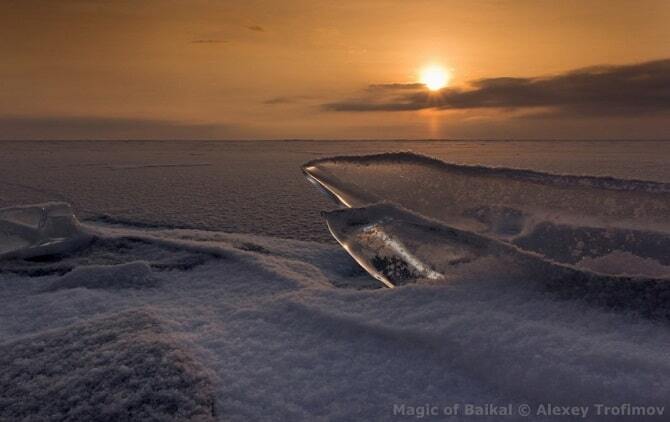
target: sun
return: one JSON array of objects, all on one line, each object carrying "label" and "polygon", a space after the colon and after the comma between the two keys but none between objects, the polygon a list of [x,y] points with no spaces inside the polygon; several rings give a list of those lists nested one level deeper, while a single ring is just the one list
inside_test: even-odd
[{"label": "sun", "polygon": [[424,68],[420,74],[420,82],[426,86],[429,90],[434,91],[438,90],[445,87],[449,83],[450,76],[449,72],[445,69],[441,67],[436,65],[432,65]]}]

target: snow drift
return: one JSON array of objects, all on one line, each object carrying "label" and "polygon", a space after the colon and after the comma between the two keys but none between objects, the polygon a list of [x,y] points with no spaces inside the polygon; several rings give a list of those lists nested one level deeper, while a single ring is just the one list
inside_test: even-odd
[{"label": "snow drift", "polygon": [[[83,228],[95,236],[88,247],[47,259],[13,259],[0,262],[0,404],[0,418],[13,419],[32,412],[42,420],[89,418],[91,414],[107,416],[138,415],[163,420],[394,420],[393,404],[446,406],[454,403],[537,404],[548,402],[567,405],[626,402],[642,405],[670,406],[670,365],[667,358],[670,336],[667,325],[612,308],[593,307],[530,288],[536,281],[531,273],[503,271],[494,247],[486,257],[474,242],[475,259],[465,272],[449,272],[450,282],[416,283],[394,289],[367,289],[370,280],[339,246],[258,236],[191,230],[125,228],[85,224]],[[157,283],[148,288],[140,280],[149,275]],[[407,249],[426,259],[408,244]]]},{"label": "snow drift", "polygon": [[163,323],[148,310],[136,310],[99,318],[0,344],[0,420],[89,420],[106,421],[129,420],[202,421],[215,420],[212,382],[205,371],[170,336],[163,327]]}]

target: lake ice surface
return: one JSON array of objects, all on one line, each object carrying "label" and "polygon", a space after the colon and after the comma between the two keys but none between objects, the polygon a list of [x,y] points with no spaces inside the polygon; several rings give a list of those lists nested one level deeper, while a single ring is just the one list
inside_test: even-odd
[{"label": "lake ice surface", "polygon": [[561,174],[581,174],[670,182],[670,142],[549,142],[367,141],[199,142],[104,142],[92,141],[70,142],[0,142],[0,207],[59,201],[71,204],[80,219],[123,223],[137,225],[190,228],[266,235],[303,240],[332,241],[319,212],[334,208],[333,203],[308,185],[301,172],[301,165],[312,159],[340,155],[356,155],[409,150],[454,163],[528,169]]},{"label": "lake ice surface", "polygon": [[[33,412],[39,420],[96,414],[111,420],[129,412],[162,420],[394,420],[393,404],[446,406],[459,403],[592,405],[598,403],[668,406],[670,399],[670,332],[667,322],[527,287],[535,280],[524,280],[487,260],[444,283],[415,284],[383,290],[331,238],[318,212],[335,208],[303,179],[300,164],[324,156],[412,150],[453,162],[668,182],[670,147],[662,143],[480,143],[340,142],[216,143],[210,142],[176,143],[18,142],[0,144],[0,202],[4,206],[55,201],[71,202],[92,242],[58,257],[5,260],[0,265],[0,419],[15,419]],[[95,395],[87,393],[87,381],[100,386]]]}]

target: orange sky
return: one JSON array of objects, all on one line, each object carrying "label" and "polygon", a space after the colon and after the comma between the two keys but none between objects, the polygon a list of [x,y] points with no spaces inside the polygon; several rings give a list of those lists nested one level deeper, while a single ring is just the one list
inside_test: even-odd
[{"label": "orange sky", "polygon": [[[403,92],[390,91],[380,98],[368,85],[415,83],[422,66],[439,63],[453,71],[450,89],[470,90],[476,80],[509,77],[552,79],[539,96],[557,89],[572,89],[560,78],[565,72],[596,65],[628,65],[670,58],[670,3],[666,1],[393,1],[389,0],[323,1],[115,0],[5,0],[0,8],[0,139],[142,138],[147,139],[194,138],[222,139],[297,138],[668,138],[668,107],[648,101],[629,108],[623,95],[612,98],[613,104],[593,98],[583,104],[581,98],[544,97],[536,108],[485,87],[484,99],[453,107],[452,101],[461,101],[454,91],[436,108],[421,103],[410,110],[356,110],[336,104],[392,102],[408,101]],[[631,97],[669,95],[670,88],[659,73],[653,83],[629,89]],[[634,70],[644,76],[653,71],[665,73],[665,66]],[[577,89],[590,92],[590,83],[605,87],[598,77]],[[554,110],[549,115],[531,111]],[[618,92],[617,84],[606,91]],[[498,106],[490,107],[491,95]]]}]

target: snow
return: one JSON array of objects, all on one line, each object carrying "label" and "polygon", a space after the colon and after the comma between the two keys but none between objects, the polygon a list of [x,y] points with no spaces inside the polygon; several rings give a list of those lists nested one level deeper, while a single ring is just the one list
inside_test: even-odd
[{"label": "snow", "polygon": [[[339,245],[321,241],[326,225],[317,213],[330,207],[302,179],[298,163],[343,149],[342,143],[286,144],[270,146],[197,143],[187,146],[167,144],[108,145],[82,142],[67,149],[72,156],[52,158],[54,146],[27,143],[0,157],[0,200],[6,205],[34,200],[70,200],[85,219],[79,224],[68,211],[59,214],[77,230],[46,236],[64,241],[85,232],[87,243],[29,257],[6,255],[0,262],[0,420],[118,420],[122,419],[251,421],[256,420],[403,420],[393,413],[394,405],[517,404],[593,405],[598,403],[670,406],[670,328],[662,314],[669,297],[652,290],[644,277],[661,277],[669,264],[661,208],[642,206],[642,226],[635,225],[635,207],[622,196],[627,216],[612,216],[613,225],[601,225],[598,212],[555,220],[520,201],[462,204],[465,212],[455,225],[393,205],[342,210],[325,215],[333,231],[347,236],[356,234],[355,217],[377,222],[401,249],[446,278],[417,280],[393,289],[383,289]],[[481,146],[465,143],[449,145],[423,143],[425,153],[442,149],[464,161],[483,148],[492,148],[492,155],[480,157],[505,166],[514,160],[520,145]],[[38,233],[44,206],[2,217]],[[542,162],[542,168],[569,172],[575,162],[593,162],[573,150],[595,148],[576,143],[564,164]],[[648,204],[664,192],[633,183],[628,189]],[[593,183],[579,189],[603,189],[623,183],[634,171],[625,169],[605,187]],[[653,156],[647,164],[658,184],[670,182]],[[529,163],[547,150],[565,148],[546,144],[529,147]],[[346,144],[354,152],[388,148],[386,144]],[[365,173],[371,167],[362,165],[357,182],[374,185],[378,176]],[[515,184],[541,197],[541,189],[519,176]],[[488,186],[479,175],[473,190],[504,186],[500,180]],[[446,250],[463,265],[442,265]],[[428,241],[416,244],[416,231],[431,231]],[[579,275],[576,288],[564,284],[566,274]],[[18,166],[5,165],[23,154],[31,159]],[[15,252],[34,243],[22,241],[9,246]],[[386,182],[408,173],[384,172]],[[52,169],[42,173],[32,167],[37,162]],[[547,268],[558,277],[547,281]],[[230,163],[221,158],[234,150]]]},{"label": "snow", "polygon": [[144,288],[157,286],[157,282],[152,276],[152,270],[148,263],[141,261],[136,261],[127,263],[115,265],[102,265],[80,266],[51,283],[47,290],[69,289],[82,287],[92,289]]},{"label": "snow", "polygon": [[214,398],[211,377],[165,332],[162,321],[146,310],[135,310],[91,319],[84,322],[3,343],[0,347],[0,365],[3,369],[0,375],[0,416],[5,420],[45,421],[50,420],[156,420],[169,421],[192,420],[215,420]]},{"label": "snow", "polygon": [[[392,420],[393,404],[512,403],[615,403],[619,401],[658,405],[670,405],[670,364],[666,356],[670,346],[670,331],[666,325],[644,318],[528,288],[528,283],[501,272],[499,265],[484,260],[450,283],[415,284],[395,289],[369,289],[370,281],[338,246],[265,237],[192,230],[151,230],[85,225],[96,237],[93,252],[82,249],[60,259],[59,268],[75,267],[71,272],[32,276],[26,270],[40,262],[8,263],[0,276],[0,335],[3,339],[3,381],[3,401],[24,393],[27,399],[10,407],[0,405],[0,418],[11,418],[32,405],[43,421],[70,396],[73,415],[86,415],[91,409],[108,414],[147,412],[169,419],[214,415],[220,420]],[[132,281],[115,287],[110,280],[139,280],[149,275],[159,283],[150,287]],[[154,370],[146,351],[155,349],[165,364]],[[99,395],[83,391],[92,379]],[[151,376],[121,377],[123,371]],[[54,385],[62,386],[57,395],[50,395]],[[181,266],[188,257],[198,265]],[[21,384],[31,391],[18,393]],[[79,360],[83,369],[72,369]],[[214,410],[207,404],[212,397]]]},{"label": "snow", "polygon": [[597,272],[627,275],[643,275],[648,277],[665,278],[670,278],[670,266],[663,265],[656,260],[649,258],[642,258],[629,252],[614,250],[605,255],[594,258],[590,257],[583,258],[579,263],[579,267],[590,269]]}]

